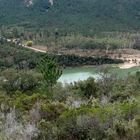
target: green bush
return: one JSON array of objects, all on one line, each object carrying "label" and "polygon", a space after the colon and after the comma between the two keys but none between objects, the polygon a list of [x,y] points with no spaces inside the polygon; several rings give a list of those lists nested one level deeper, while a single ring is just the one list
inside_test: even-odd
[{"label": "green bush", "polygon": [[33,45],[33,41],[27,41],[26,44],[28,47],[32,47]]}]

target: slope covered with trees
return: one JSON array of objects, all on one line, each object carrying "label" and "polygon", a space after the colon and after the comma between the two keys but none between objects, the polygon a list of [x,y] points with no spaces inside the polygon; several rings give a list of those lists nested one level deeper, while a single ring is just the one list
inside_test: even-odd
[{"label": "slope covered with trees", "polygon": [[123,31],[134,30],[138,30],[140,26],[140,0],[122,0],[124,1],[116,0],[105,0],[107,1],[101,0],[54,0],[53,6],[48,0],[32,0],[29,5],[29,1],[19,0],[0,0],[0,25],[17,25],[22,26],[26,28],[46,28],[51,29],[60,28],[60,29],[68,32],[71,31],[85,32],[108,31],[120,30]]}]

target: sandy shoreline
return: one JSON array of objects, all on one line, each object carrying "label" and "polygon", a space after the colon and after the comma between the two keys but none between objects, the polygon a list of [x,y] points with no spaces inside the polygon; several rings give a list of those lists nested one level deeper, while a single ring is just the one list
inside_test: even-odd
[{"label": "sandy shoreline", "polygon": [[120,64],[117,66],[121,69],[128,69],[133,67],[140,66],[140,65],[133,63],[123,63],[125,64]]}]

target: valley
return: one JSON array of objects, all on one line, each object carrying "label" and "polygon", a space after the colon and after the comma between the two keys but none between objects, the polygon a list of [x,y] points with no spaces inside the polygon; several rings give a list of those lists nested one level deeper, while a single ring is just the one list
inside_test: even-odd
[{"label": "valley", "polygon": [[140,140],[140,0],[0,0],[0,140]]}]

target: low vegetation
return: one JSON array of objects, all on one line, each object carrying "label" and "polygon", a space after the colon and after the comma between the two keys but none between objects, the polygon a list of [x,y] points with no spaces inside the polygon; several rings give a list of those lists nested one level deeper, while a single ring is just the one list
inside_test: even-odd
[{"label": "low vegetation", "polygon": [[[139,111],[140,103],[139,105],[140,78],[140,74],[139,72],[135,75],[127,77],[123,79],[115,79],[112,75],[108,75],[106,70],[103,70],[107,76],[100,80],[95,82],[94,78],[90,78],[84,81],[80,81],[70,85],[66,85],[64,88],[60,83],[53,84],[54,82],[52,80],[52,88],[48,88],[47,84],[44,85],[45,76],[33,72],[8,69],[10,70],[4,70],[0,75],[1,78],[0,83],[0,98],[1,110],[0,114],[2,119],[0,120],[2,128],[0,134],[0,139],[6,140],[10,137],[12,140],[19,139],[26,140],[29,138],[33,140],[72,140],[76,140],[95,139],[99,140],[106,139],[112,139],[116,140],[121,139],[128,139],[132,140],[133,138],[138,139],[140,130],[139,123]],[[58,75],[51,75],[54,76]]]},{"label": "low vegetation", "polygon": [[28,47],[32,47],[33,45],[33,41],[27,41],[26,44]]},{"label": "low vegetation", "polygon": [[[1,51],[0,82],[0,140],[20,140],[73,140],[84,140],[92,139],[101,140],[105,139],[109,140],[128,139],[126,140],[139,139],[140,133],[139,135],[140,128],[139,123],[140,113],[139,115],[140,99],[140,72],[121,79],[119,79],[111,74],[108,68],[104,67],[98,72],[101,78],[96,82],[94,78],[90,78],[84,81],[77,82],[63,86],[61,83],[57,83],[57,79],[62,75],[61,67],[57,64],[57,58],[49,55],[46,57],[38,53],[33,53],[28,50],[19,48],[12,44],[2,43],[0,46]],[[74,59],[67,59],[71,62],[78,59],[71,57]]]}]

